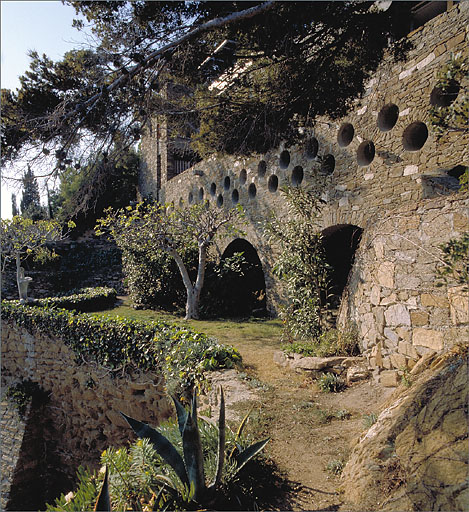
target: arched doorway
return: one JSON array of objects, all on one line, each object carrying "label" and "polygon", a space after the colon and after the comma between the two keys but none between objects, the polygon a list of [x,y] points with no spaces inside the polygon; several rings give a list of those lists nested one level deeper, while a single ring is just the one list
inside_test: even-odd
[{"label": "arched doorway", "polygon": [[340,224],[327,228],[322,231],[323,241],[323,245],[327,262],[331,268],[327,302],[329,308],[333,311],[337,311],[340,305],[343,293],[347,284],[348,278],[354,262],[355,254],[360,242],[363,231],[360,227],[348,224]]},{"label": "arched doorway", "polygon": [[220,291],[223,299],[226,311],[226,315],[232,317],[255,316],[266,316],[266,287],[262,265],[257,252],[253,245],[244,239],[239,238],[234,240],[228,245],[223,253],[221,260],[226,260],[232,257],[237,253],[241,253],[245,262],[241,266],[242,274],[231,272],[226,274],[225,279],[225,284]]}]

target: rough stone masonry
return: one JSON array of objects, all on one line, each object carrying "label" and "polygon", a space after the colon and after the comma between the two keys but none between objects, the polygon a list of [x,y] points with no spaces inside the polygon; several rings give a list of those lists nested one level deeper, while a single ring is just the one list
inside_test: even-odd
[{"label": "rough stone masonry", "polygon": [[[341,301],[338,325],[352,324],[359,330],[363,351],[372,365],[393,381],[397,378],[393,369],[411,368],[421,356],[431,351],[439,351],[468,336],[469,300],[460,287],[436,288],[435,271],[441,245],[469,230],[469,197],[458,191],[454,180],[448,176],[448,171],[468,162],[469,141],[467,133],[449,133],[440,139],[432,132],[429,121],[430,96],[434,93],[437,71],[448,62],[453,52],[468,56],[469,2],[461,2],[426,23],[408,36],[413,46],[405,62],[384,61],[369,83],[366,92],[347,117],[338,121],[320,119],[308,129],[309,138],[303,146],[281,147],[266,154],[243,158],[213,156],[176,176],[164,167],[171,164],[164,145],[155,141],[156,128],[142,139],[144,161],[140,178],[141,196],[153,195],[164,202],[179,204],[207,200],[223,209],[239,203],[245,208],[249,222],[245,238],[256,249],[262,264],[265,279],[268,309],[273,315],[282,301],[281,285],[271,272],[277,248],[267,245],[262,236],[262,224],[272,211],[281,216],[286,214],[281,185],[307,186],[314,183],[322,189],[322,198],[325,202],[320,219],[320,228],[325,234],[349,225],[363,230],[361,238]],[[218,248],[220,256],[233,240],[225,240]],[[157,168],[164,170],[157,181]]]}]

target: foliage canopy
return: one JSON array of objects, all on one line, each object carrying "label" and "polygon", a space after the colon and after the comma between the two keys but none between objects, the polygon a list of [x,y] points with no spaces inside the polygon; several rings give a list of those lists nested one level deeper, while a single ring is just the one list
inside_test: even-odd
[{"label": "foliage canopy", "polygon": [[[363,92],[367,80],[381,60],[390,41],[399,36],[400,21],[408,6],[398,2],[386,11],[380,11],[373,2],[177,2],[123,1],[119,2],[67,1],[90,22],[96,43],[91,48],[69,51],[59,63],[32,51],[30,68],[21,79],[19,91],[2,90],[2,163],[18,160],[24,153],[32,151],[37,166],[43,158],[53,162],[59,174],[70,162],[84,159],[84,146],[112,160],[136,142],[156,114],[171,117],[171,136],[192,134],[192,147],[202,156],[218,151],[241,153],[263,151],[278,144],[281,139],[293,142],[301,136],[302,129],[309,129],[318,115],[342,116],[355,98]],[[393,45],[394,56],[399,56],[403,47],[403,43]]]}]

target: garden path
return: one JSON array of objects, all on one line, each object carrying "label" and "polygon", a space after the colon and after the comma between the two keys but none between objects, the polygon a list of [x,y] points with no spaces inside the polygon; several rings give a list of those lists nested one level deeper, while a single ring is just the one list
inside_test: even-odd
[{"label": "garden path", "polygon": [[[274,510],[340,510],[342,499],[338,491],[340,484],[340,469],[349,454],[352,444],[364,430],[364,416],[376,413],[391,391],[377,386],[370,381],[353,385],[340,393],[322,393],[311,379],[274,364],[273,357],[275,347],[258,340],[246,338],[231,343],[241,352],[246,372],[232,378],[236,380],[241,377],[254,393],[247,397],[237,384],[237,392],[228,392],[228,408],[234,408],[242,415],[254,405],[250,428],[257,438],[270,437],[271,441],[266,448],[266,452],[289,482],[289,490],[285,496],[279,497],[273,505]],[[223,387],[228,389],[230,385],[225,376]]]}]

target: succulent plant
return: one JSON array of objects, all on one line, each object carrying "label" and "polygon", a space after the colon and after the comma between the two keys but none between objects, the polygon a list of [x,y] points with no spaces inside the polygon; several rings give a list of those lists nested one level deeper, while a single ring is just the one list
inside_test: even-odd
[{"label": "succulent plant", "polygon": [[[235,440],[236,446],[225,455],[226,440],[225,403],[223,391],[221,388],[220,407],[217,425],[218,429],[218,444],[216,470],[212,481],[207,483],[205,473],[203,452],[198,422],[196,394],[193,395],[189,410],[185,408],[179,400],[173,397],[177,415],[178,427],[182,442],[182,456],[176,448],[162,433],[146,424],[121,412],[121,414],[139,438],[149,440],[155,450],[160,456],[174,471],[180,482],[175,482],[166,476],[161,475],[160,480],[164,482],[168,489],[178,494],[183,501],[203,506],[209,506],[214,502],[217,492],[221,486],[224,468],[227,461],[234,467],[234,475],[250,460],[263,449],[269,440],[268,438],[253,444],[243,450],[237,443],[246,424],[249,413],[244,418],[236,434]],[[110,511],[109,486],[106,476],[94,511]]]}]

